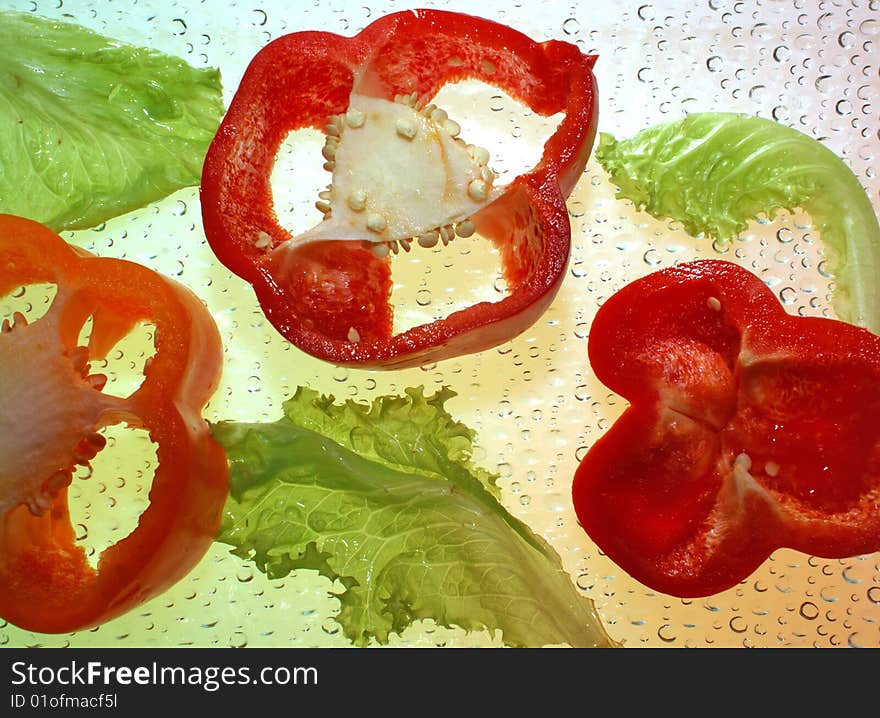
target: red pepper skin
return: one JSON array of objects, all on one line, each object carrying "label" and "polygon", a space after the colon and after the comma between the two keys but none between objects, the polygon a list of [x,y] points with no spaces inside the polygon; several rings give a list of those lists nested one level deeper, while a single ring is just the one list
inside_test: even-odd
[{"label": "red pepper skin", "polygon": [[[250,63],[205,159],[201,187],[204,228],[211,248],[225,265],[252,285],[265,314],[282,335],[307,353],[333,363],[382,368],[414,366],[497,346],[525,330],[544,312],[556,294],[565,275],[570,249],[570,227],[565,200],[583,171],[592,148],[597,122],[596,88],[592,68],[596,58],[563,41],[535,42],[511,28],[486,20],[450,12],[422,10],[396,13],[380,18],[351,39],[326,32],[298,32],[281,37],[264,47]],[[540,164],[514,181],[504,195],[473,218],[479,232],[498,245],[510,294],[497,303],[480,303],[430,323],[393,335],[389,259],[378,259],[356,242],[330,242],[297,250],[294,280],[286,279],[255,241],[268,234],[274,248],[292,238],[273,214],[270,175],[279,145],[290,131],[308,127],[322,129],[330,116],[345,112],[351,91],[388,99],[413,92],[427,102],[444,84],[470,78],[496,85],[543,116],[563,112],[566,117],[546,144]],[[350,341],[346,332],[357,323],[359,341]]]},{"label": "red pepper skin", "polygon": [[577,470],[573,484],[573,502],[580,523],[599,548],[632,577],[654,590],[680,597],[706,596],[728,589],[749,576],[776,548],[787,547],[812,555],[838,559],[880,550],[880,336],[834,319],[789,316],[762,280],[739,266],[719,260],[703,260],[657,272],[627,285],[603,304],[591,326],[588,355],[598,380],[630,402],[630,407],[590,449]]}]

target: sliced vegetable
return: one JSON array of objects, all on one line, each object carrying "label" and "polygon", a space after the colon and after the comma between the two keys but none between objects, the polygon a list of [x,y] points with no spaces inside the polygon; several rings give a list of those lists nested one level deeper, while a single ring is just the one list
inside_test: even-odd
[{"label": "sliced vegetable", "polygon": [[29,217],[57,231],[90,227],[161,198],[178,189],[199,184],[203,159],[224,112],[219,71],[211,68],[195,69],[181,59],[107,38],[78,25],[41,18],[30,13],[0,12],[0,212]]},{"label": "sliced vegetable", "polygon": [[448,389],[426,398],[420,389],[409,389],[404,397],[381,397],[369,405],[351,401],[339,405],[309,389],[300,389],[285,405],[285,417],[276,422],[260,424],[221,423],[213,427],[214,436],[226,447],[231,467],[231,490],[219,539],[274,579],[297,569],[312,569],[338,583],[341,609],[337,619],[354,644],[383,643],[417,619],[434,619],[439,625],[502,631],[504,642],[515,647],[565,643],[575,646],[610,646],[591,602],[579,593],[552,548],[506,511],[495,497],[494,477],[470,464],[474,432],[450,416],[443,405],[452,394]]},{"label": "sliced vegetable", "polygon": [[771,217],[780,209],[807,211],[831,252],[827,263],[836,276],[834,307],[839,317],[880,334],[880,226],[870,199],[848,165],[820,142],[796,130],[767,119],[728,113],[694,113],[680,120],[651,127],[626,140],[619,141],[603,133],[595,156],[619,188],[618,197],[627,198],[654,216],[676,220],[693,236],[702,233],[726,242],[747,228],[747,222],[761,214]]},{"label": "sliced vegetable", "polygon": [[573,487],[574,506],[581,524],[601,549],[624,570],[648,587],[677,596],[704,596],[730,588],[750,575],[778,547],[789,547],[818,557],[842,558],[880,550],[880,338],[864,329],[833,319],[790,316],[759,278],[733,263],[706,259],[657,272],[625,286],[600,307],[590,330],[589,358],[598,379],[631,403],[620,419],[592,446],[577,470]]},{"label": "sliced vegetable", "polygon": [[[27,219],[0,214],[0,295],[30,284],[52,284],[58,289],[47,313],[30,324],[21,313],[4,322],[0,336],[0,617],[24,629],[49,633],[73,631],[112,619],[164,590],[188,572],[213,542],[226,494],[228,471],[223,450],[212,438],[199,413],[219,382],[222,354],[219,335],[209,312],[187,289],[139,265],[120,260],[95,257],[70,246],[50,230]],[[96,569],[92,567],[71,526],[67,495],[76,465],[87,465],[106,444],[101,428],[120,423],[148,431],[159,458],[147,507],[134,531],[102,553]],[[108,377],[91,371],[91,363],[102,359],[135,324],[147,321],[155,327],[155,350],[139,387],[125,399],[101,392]],[[92,318],[91,334],[86,347],[79,344],[81,329]]]},{"label": "sliced vegetable", "polygon": [[[596,104],[592,56],[583,55],[575,46],[557,41],[538,43],[511,29],[486,20],[449,12],[423,10],[385,15],[351,39],[324,32],[300,32],[281,37],[262,49],[249,66],[206,158],[202,181],[203,221],[208,240],[221,261],[252,285],[267,317],[286,338],[305,351],[327,361],[385,368],[411,366],[492,347],[517,335],[535,321],[554,298],[564,275],[570,251],[570,226],[564,201],[583,171],[595,136]],[[479,303],[431,323],[393,333],[390,254],[437,245],[476,232],[498,245],[510,294],[497,303]],[[470,78],[495,85],[542,115],[566,115],[546,144],[539,165],[502,188],[488,165],[488,153],[459,139],[460,126],[429,101],[444,84]],[[280,226],[274,212],[270,176],[280,144],[291,131],[312,126],[327,133],[323,154],[332,182],[317,201],[326,221],[296,237]]]}]

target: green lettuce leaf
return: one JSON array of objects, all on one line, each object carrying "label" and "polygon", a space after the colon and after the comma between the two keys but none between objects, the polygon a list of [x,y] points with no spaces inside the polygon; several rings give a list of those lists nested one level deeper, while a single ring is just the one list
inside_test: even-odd
[{"label": "green lettuce leaf", "polygon": [[195,69],[180,59],[147,49],[126,45],[76,25],[44,19],[28,13],[0,12],[0,212],[19,215],[42,222],[57,231],[90,227],[161,198],[178,189],[199,184],[203,159],[224,112],[220,72],[213,68]]},{"label": "green lettuce leaf", "polygon": [[214,436],[226,449],[230,465],[230,494],[218,540],[231,545],[235,554],[250,559],[273,579],[296,569],[314,569],[337,583],[341,611],[336,619],[354,644],[384,643],[418,619],[434,619],[440,626],[500,630],[506,644],[521,647],[566,644],[583,647],[611,645],[589,600],[580,594],[551,547],[505,510],[494,495],[494,477],[471,466],[474,431],[450,417],[443,404],[452,394],[448,389],[426,398],[421,389],[409,389],[404,397],[381,397],[369,405],[349,401],[342,405],[309,389],[300,389],[285,405],[285,417],[273,423],[222,422],[212,427]]},{"label": "green lettuce leaf", "polygon": [[651,127],[621,142],[603,132],[595,156],[619,189],[616,196],[627,199],[656,217],[679,221],[688,233],[729,241],[747,228],[747,222],[761,214],[771,217],[779,210],[806,210],[829,249],[828,264],[835,277],[834,308],[840,318],[880,334],[880,227],[870,199],[856,176],[842,160],[820,142],[800,132],[770,120],[733,113],[695,113],[683,119]]}]

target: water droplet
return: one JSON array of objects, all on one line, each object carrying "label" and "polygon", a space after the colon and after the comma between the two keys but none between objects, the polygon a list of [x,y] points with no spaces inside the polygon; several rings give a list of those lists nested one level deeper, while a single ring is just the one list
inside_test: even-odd
[{"label": "water droplet", "polygon": [[791,305],[795,303],[797,299],[797,292],[794,288],[788,287],[784,287],[779,293],[780,299],[784,305]]},{"label": "water droplet", "polygon": [[787,123],[790,118],[789,110],[785,107],[780,105],[775,107],[774,107],[771,113],[772,118],[778,122]]},{"label": "water droplet", "polygon": [[834,14],[829,12],[821,14],[817,21],[817,26],[820,30],[824,31],[828,31],[833,28],[834,18]]},{"label": "water droplet", "polygon": [[836,587],[823,587],[820,592],[820,596],[823,601],[830,603],[834,603],[838,601],[838,597],[834,594]]},{"label": "water droplet", "polygon": [[659,264],[663,264],[663,257],[661,257],[659,252],[656,249],[652,248],[645,252],[642,256],[642,261],[650,267],[655,267]]},{"label": "water droplet", "polygon": [[590,590],[593,586],[593,581],[591,578],[590,574],[585,572],[578,575],[576,579],[576,585],[582,590]]},{"label": "water droplet", "polygon": [[860,32],[866,35],[880,35],[880,22],[872,18],[870,18],[860,23],[859,28]]},{"label": "water droplet", "polygon": [[819,91],[823,93],[827,92],[831,89],[832,81],[832,77],[829,75],[820,75],[815,81],[815,88]]},{"label": "water droplet", "polygon": [[718,72],[723,69],[724,64],[723,60],[720,56],[714,55],[716,56],[711,56],[706,60],[706,65],[710,72]]},{"label": "water droplet", "polygon": [[750,32],[751,36],[757,40],[766,41],[772,39],[773,34],[767,23],[759,22],[754,25]]},{"label": "water droplet", "polygon": [[857,631],[848,636],[847,641],[847,645],[852,648],[862,648],[867,646],[860,643]]},{"label": "water droplet", "polygon": [[658,629],[657,634],[662,641],[666,643],[671,643],[675,641],[676,637],[672,631],[672,628],[670,624],[664,624]]},{"label": "water droplet", "polygon": [[856,38],[855,34],[849,31],[843,31],[838,37],[838,44],[843,48],[853,48],[856,44]]},{"label": "water droplet", "polygon": [[730,245],[729,241],[715,239],[712,244],[712,248],[716,253],[721,254],[727,254],[730,250]]},{"label": "water droplet", "polygon": [[729,624],[728,624],[731,630],[736,633],[741,633],[745,632],[748,628],[748,624],[742,616],[735,616],[729,620]]},{"label": "water droplet", "polygon": [[572,35],[577,34],[580,30],[580,24],[577,19],[572,17],[565,20],[562,26],[563,32],[567,35]]},{"label": "water droplet", "polygon": [[791,229],[787,227],[783,227],[776,231],[776,237],[779,242],[783,244],[787,244],[794,240],[794,235]]},{"label": "water droplet", "polygon": [[786,63],[790,60],[791,56],[791,52],[789,48],[785,45],[780,45],[775,48],[774,49],[772,54],[773,58],[776,62],[782,63]]},{"label": "water droplet", "polygon": [[576,260],[578,261],[573,262],[570,270],[573,277],[578,278],[586,277],[589,273],[589,269],[585,263],[580,260]]},{"label": "water droplet", "polygon": [[338,634],[340,629],[339,625],[336,621],[328,620],[323,623],[321,627],[323,632],[328,635],[333,636]]},{"label": "water droplet", "polygon": [[243,632],[237,631],[230,636],[228,645],[232,648],[244,648],[248,645],[247,636]]},{"label": "water droplet", "polygon": [[578,218],[584,216],[586,211],[584,206],[584,202],[580,200],[575,199],[573,200],[569,200],[568,205],[568,210],[571,217]]},{"label": "water droplet", "polygon": [[802,603],[799,610],[799,614],[804,618],[808,620],[813,620],[817,618],[819,614],[819,609],[813,602],[807,601]]}]

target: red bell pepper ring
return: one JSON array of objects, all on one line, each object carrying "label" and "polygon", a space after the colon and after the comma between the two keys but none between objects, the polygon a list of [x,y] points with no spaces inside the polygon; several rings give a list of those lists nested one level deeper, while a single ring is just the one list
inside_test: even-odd
[{"label": "red bell pepper ring", "polygon": [[760,279],[743,268],[725,261],[705,260],[680,265],[637,280],[613,295],[598,311],[590,331],[588,353],[595,374],[607,387],[629,400],[631,406],[591,448],[575,473],[573,503],[580,523],[601,550],[630,575],[652,589],[679,597],[707,596],[728,589],[749,576],[776,548],[787,547],[815,556],[842,558],[880,550],[880,336],[834,319],[790,316]]},{"label": "red bell pepper ring", "polygon": [[[570,227],[565,200],[582,173],[592,148],[597,122],[596,90],[592,69],[596,57],[583,55],[576,46],[559,41],[536,42],[504,25],[456,13],[422,10],[396,13],[380,18],[351,39],[326,32],[300,32],[283,36],[264,47],[251,61],[208,153],[203,170],[201,193],[204,227],[208,241],[221,262],[252,285],[265,314],[283,336],[309,354],[334,363],[383,368],[414,366],[497,346],[519,334],[540,317],[555,296],[565,275],[570,249]],[[498,246],[510,293],[497,303],[483,302],[394,335],[392,325],[390,261],[371,252],[369,241],[321,241],[301,244],[279,223],[273,210],[270,176],[279,146],[290,131],[311,127],[334,133],[332,121],[344,117],[353,96],[386,99],[409,97],[422,109],[444,84],[476,78],[504,90],[542,116],[564,113],[564,119],[545,145],[541,162],[511,183],[471,219],[475,230]]]},{"label": "red bell pepper ring", "polygon": [[[52,284],[57,290],[46,314],[32,322],[19,312],[0,327],[0,617],[22,628],[45,633],[70,632],[103,623],[156,596],[185,575],[201,559],[216,537],[227,492],[228,466],[223,448],[213,440],[200,412],[218,385],[223,362],[220,335],[208,309],[186,288],[134,262],[94,256],[72,246],[45,226],[19,217],[0,214],[0,296],[32,284]],[[86,466],[106,444],[100,429],[120,422],[148,432],[158,458],[146,507],[133,531],[101,553],[96,567],[91,565],[72,525],[67,492],[77,465]],[[141,321],[154,325],[154,349],[140,386],[125,398],[102,392],[107,376],[91,372],[92,363],[106,357],[120,339]],[[81,332],[89,317],[93,320],[89,340],[82,345]]]}]

